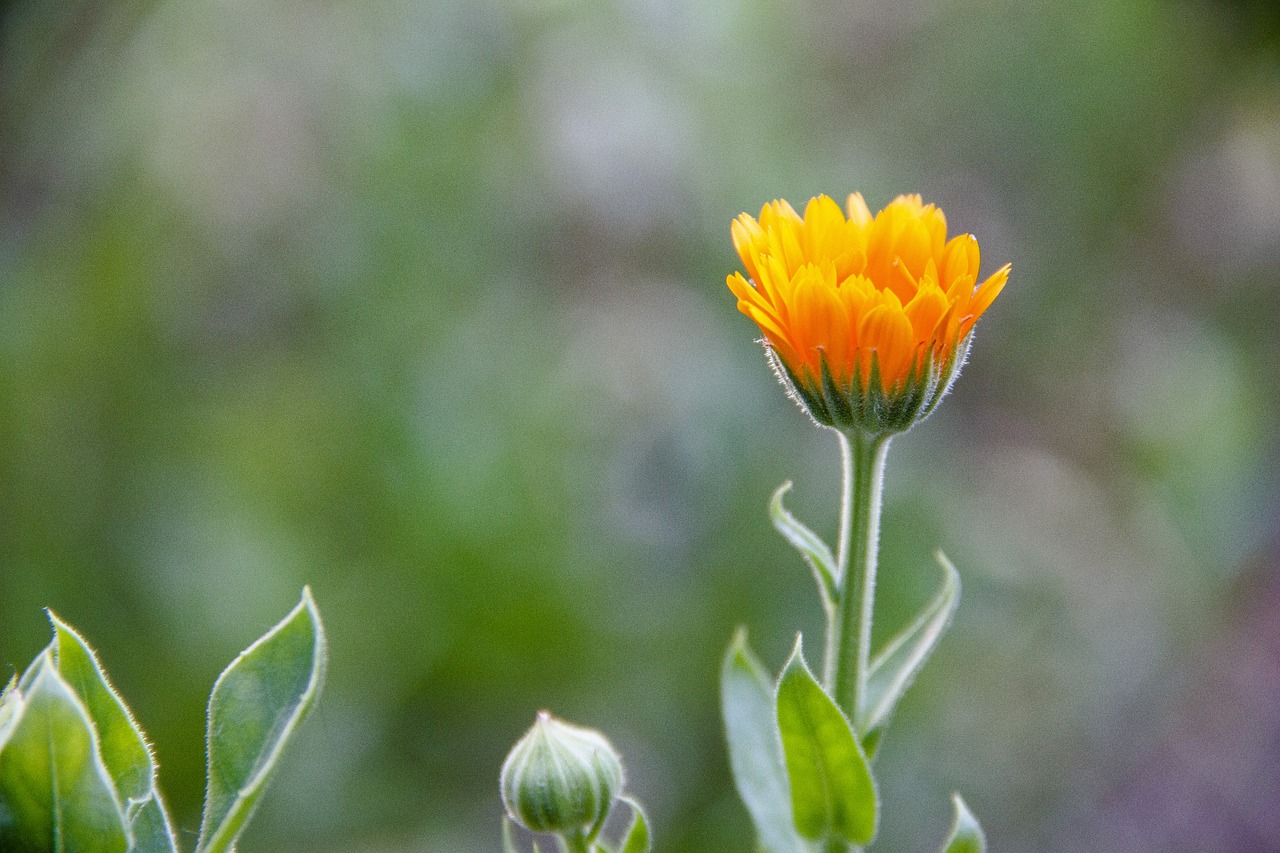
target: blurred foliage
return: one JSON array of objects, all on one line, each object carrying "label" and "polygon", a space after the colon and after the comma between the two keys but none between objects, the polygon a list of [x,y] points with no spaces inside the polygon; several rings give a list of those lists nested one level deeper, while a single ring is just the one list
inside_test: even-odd
[{"label": "blurred foliage", "polygon": [[[730,785],[714,691],[721,652],[739,622],[775,670],[799,628],[816,631],[819,610],[803,565],[769,527],[764,504],[778,482],[795,479],[792,510],[819,528],[834,521],[835,441],[811,428],[780,394],[722,280],[736,266],[727,223],[771,198],[862,190],[874,208],[901,191],[920,191],[981,240],[987,269],[1011,259],[1014,280],[981,325],[967,371],[937,416],[896,442],[890,457],[878,630],[893,631],[931,592],[934,546],[953,556],[966,584],[955,628],[903,707],[877,764],[887,801],[884,849],[925,849],[946,830],[950,788],[962,788],[997,849],[1158,851],[1279,848],[1276,650],[1280,387],[1280,68],[1265,3],[1187,0],[693,2],[242,0],[31,0],[0,8],[0,662],[13,668],[41,647],[46,604],[86,631],[157,745],[162,781],[184,831],[198,826],[201,709],[216,670],[310,582],[331,631],[330,687],[241,846],[248,850],[489,851],[499,844],[498,766],[539,707],[605,730],[627,759],[631,786],[649,806],[658,849],[678,853],[747,850],[749,823]],[[1225,702],[1231,729],[1195,739]],[[1179,834],[1191,814],[1205,814],[1202,838]]]}]

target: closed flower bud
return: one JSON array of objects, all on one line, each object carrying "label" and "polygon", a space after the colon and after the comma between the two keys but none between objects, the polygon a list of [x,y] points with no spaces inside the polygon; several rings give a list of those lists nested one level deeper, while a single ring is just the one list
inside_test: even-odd
[{"label": "closed flower bud", "polygon": [[598,732],[559,721],[543,710],[527,734],[513,747],[502,768],[500,785],[504,804],[511,818],[530,831],[552,833],[584,833],[591,838],[599,831],[623,785],[623,769],[618,755],[603,735]]}]

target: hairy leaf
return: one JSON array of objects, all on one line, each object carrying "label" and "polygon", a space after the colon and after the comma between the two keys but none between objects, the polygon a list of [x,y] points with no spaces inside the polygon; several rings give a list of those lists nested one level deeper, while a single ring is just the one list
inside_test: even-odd
[{"label": "hairy leaf", "polygon": [[211,694],[208,717],[208,785],[197,853],[224,853],[231,849],[253,811],[291,735],[314,704],[321,685],[326,663],[326,646],[322,625],[309,589],[304,589],[301,602],[278,624],[238,656],[219,677]]},{"label": "hairy leaf", "polygon": [[723,664],[721,677],[722,705],[731,767],[737,789],[753,821],[761,847],[769,853],[795,853],[804,849],[804,842],[797,834],[792,820],[791,797],[778,729],[775,692],[772,682],[748,647],[745,629],[739,629],[730,645]]},{"label": "hairy leaf", "polygon": [[797,519],[784,507],[783,498],[792,488],[792,482],[786,481],[774,492],[769,505],[770,517],[775,528],[802,554],[812,571],[819,588],[825,608],[830,612],[834,605],[839,580],[836,576],[836,560],[829,548],[818,535]]},{"label": "hairy leaf", "polygon": [[804,662],[801,646],[798,642],[780,680],[777,692],[777,717],[790,785],[795,826],[803,837],[815,840],[835,839],[858,845],[868,844],[876,833],[878,810],[877,793],[867,760],[849,721],[833,700],[824,692]]},{"label": "hairy leaf", "polygon": [[640,804],[630,797],[619,798],[631,808],[633,816],[629,829],[623,838],[619,853],[650,853],[651,847],[650,835],[646,816]]},{"label": "hairy leaf", "polygon": [[25,685],[8,736],[0,750],[0,849],[17,853],[126,853],[131,840],[123,805],[102,761],[89,715],[70,686],[57,671],[47,650],[24,675]]},{"label": "hairy leaf", "polygon": [[864,736],[884,725],[947,629],[958,605],[960,594],[960,578],[954,567],[942,552],[938,551],[935,555],[944,572],[944,580],[940,589],[909,626],[889,641],[870,663],[864,700],[859,710],[858,731]]},{"label": "hairy leaf", "polygon": [[942,849],[942,853],[985,853],[986,847],[985,836],[980,825],[958,793],[952,795],[954,810],[954,817],[951,829]]},{"label": "hairy leaf", "polygon": [[170,853],[177,848],[170,821],[155,784],[155,762],[142,731],[123,701],[111,685],[94,651],[74,629],[49,612],[54,631],[54,640],[50,647],[59,673],[80,699],[95,728],[102,760],[124,805],[135,842],[132,853]]}]

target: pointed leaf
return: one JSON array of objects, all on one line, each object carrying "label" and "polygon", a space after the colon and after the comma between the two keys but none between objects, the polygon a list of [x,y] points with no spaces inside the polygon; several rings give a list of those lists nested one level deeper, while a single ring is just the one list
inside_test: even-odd
[{"label": "pointed leaf", "polygon": [[650,837],[646,815],[638,802],[628,796],[619,798],[631,808],[633,815],[631,824],[623,839],[619,853],[650,853],[651,847]]},{"label": "pointed leaf", "polygon": [[145,799],[151,793],[153,765],[151,754],[134,720],[108,681],[95,654],[79,634],[50,611],[48,615],[54,629],[53,656],[58,672],[77,695],[89,715],[97,732],[102,759],[124,801]]},{"label": "pointed leaf", "polygon": [[769,853],[796,853],[806,847],[796,832],[792,820],[791,796],[777,723],[775,693],[772,682],[748,647],[745,629],[740,628],[732,641],[723,664],[721,681],[722,705],[730,762],[737,789],[753,821],[761,847]]},{"label": "pointed leaf", "polygon": [[231,849],[253,811],[288,740],[313,705],[321,685],[326,662],[326,647],[323,629],[309,589],[304,589],[301,602],[277,625],[238,656],[219,677],[211,694],[208,717],[208,785],[197,853],[224,853]]},{"label": "pointed leaf", "polygon": [[48,614],[54,630],[54,640],[50,647],[59,673],[76,694],[88,713],[97,734],[102,760],[124,805],[135,839],[135,853],[168,853],[176,849],[176,843],[168,816],[155,784],[155,763],[143,733],[125,704],[111,685],[94,651],[76,631],[49,610]]},{"label": "pointed leaf", "polygon": [[90,717],[69,685],[59,675],[47,650],[28,671],[20,707],[0,754],[0,849],[45,853],[125,853],[131,844],[123,807],[100,756]]},{"label": "pointed leaf", "polygon": [[157,789],[153,795],[137,805],[130,815],[130,828],[134,837],[134,846],[130,849],[130,853],[175,853],[178,849],[171,820]]},{"label": "pointed leaf", "polygon": [[864,735],[884,725],[947,629],[958,605],[960,594],[960,578],[954,567],[942,552],[938,551],[935,555],[944,572],[943,584],[933,598],[918,615],[915,621],[891,640],[870,664],[864,700],[857,729]]},{"label": "pointed leaf", "polygon": [[815,840],[833,838],[857,845],[866,845],[875,837],[878,812],[877,794],[866,758],[848,720],[836,704],[822,689],[805,664],[799,639],[781,678],[777,692],[777,715],[783,750],[790,783],[795,826],[802,836]]},{"label": "pointed leaf", "polygon": [[954,810],[954,817],[952,827],[941,853],[985,853],[986,847],[985,836],[980,825],[958,793],[952,795]]},{"label": "pointed leaf", "polygon": [[834,606],[838,581],[836,577],[836,561],[829,548],[813,531],[793,516],[783,505],[783,498],[792,488],[792,481],[786,481],[774,492],[769,505],[770,517],[775,528],[802,554],[812,571],[819,588],[826,609],[831,610]]}]

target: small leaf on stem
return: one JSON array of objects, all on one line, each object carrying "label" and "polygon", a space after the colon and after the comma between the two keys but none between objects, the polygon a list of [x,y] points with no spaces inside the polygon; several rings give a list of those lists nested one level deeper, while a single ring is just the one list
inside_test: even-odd
[{"label": "small leaf on stem", "polygon": [[73,851],[80,853],[126,853],[132,841],[122,803],[103,764],[89,715],[72,689],[58,672],[47,649],[24,675],[20,698],[15,694],[6,697],[17,709],[0,752],[0,850]]},{"label": "small leaf on stem", "polygon": [[799,639],[777,688],[777,717],[791,790],[794,823],[801,836],[814,840],[833,839],[857,845],[867,845],[875,837],[878,814],[878,796],[868,763],[850,723],[838,706],[823,690],[805,664]]},{"label": "small leaf on stem", "polygon": [[935,555],[944,572],[943,584],[933,598],[920,612],[914,622],[888,642],[870,663],[864,700],[858,714],[858,730],[865,739],[872,731],[882,728],[947,629],[958,605],[960,594],[960,578],[954,567],[942,552],[938,551]]},{"label": "small leaf on stem", "polygon": [[737,789],[753,821],[761,848],[769,853],[798,853],[807,849],[805,843],[796,833],[792,818],[791,796],[778,728],[774,684],[749,648],[745,629],[739,628],[724,659],[721,678],[722,704],[730,762]]},{"label": "small leaf on stem", "polygon": [[102,760],[124,805],[134,838],[132,853],[172,853],[177,847],[171,824],[155,782],[155,762],[141,729],[119,695],[111,685],[94,651],[76,631],[50,611],[48,615],[54,630],[54,640],[50,647],[59,673],[74,691],[88,713],[96,732]]},{"label": "small leaf on stem", "polygon": [[211,694],[208,716],[208,785],[197,853],[228,853],[252,813],[287,742],[314,703],[322,683],[326,662],[326,646],[323,628],[309,590],[304,588],[301,602],[283,620],[243,652],[220,674]]},{"label": "small leaf on stem", "polygon": [[519,853],[514,840],[513,834],[512,823],[509,818],[504,817],[503,822],[503,849],[504,853]]},{"label": "small leaf on stem", "polygon": [[822,597],[824,607],[828,612],[834,607],[839,580],[836,576],[836,560],[830,549],[817,534],[793,516],[783,505],[783,498],[792,488],[792,481],[786,481],[774,492],[769,504],[769,514],[774,526],[802,555],[812,571]]},{"label": "small leaf on stem", "polygon": [[630,826],[623,838],[619,853],[650,853],[651,844],[646,815],[638,802],[629,797],[619,798],[631,808],[633,816]]},{"label": "small leaf on stem", "polygon": [[953,793],[952,798],[955,813],[951,830],[942,849],[942,853],[985,853],[986,845],[985,836],[980,825],[958,793]]}]

